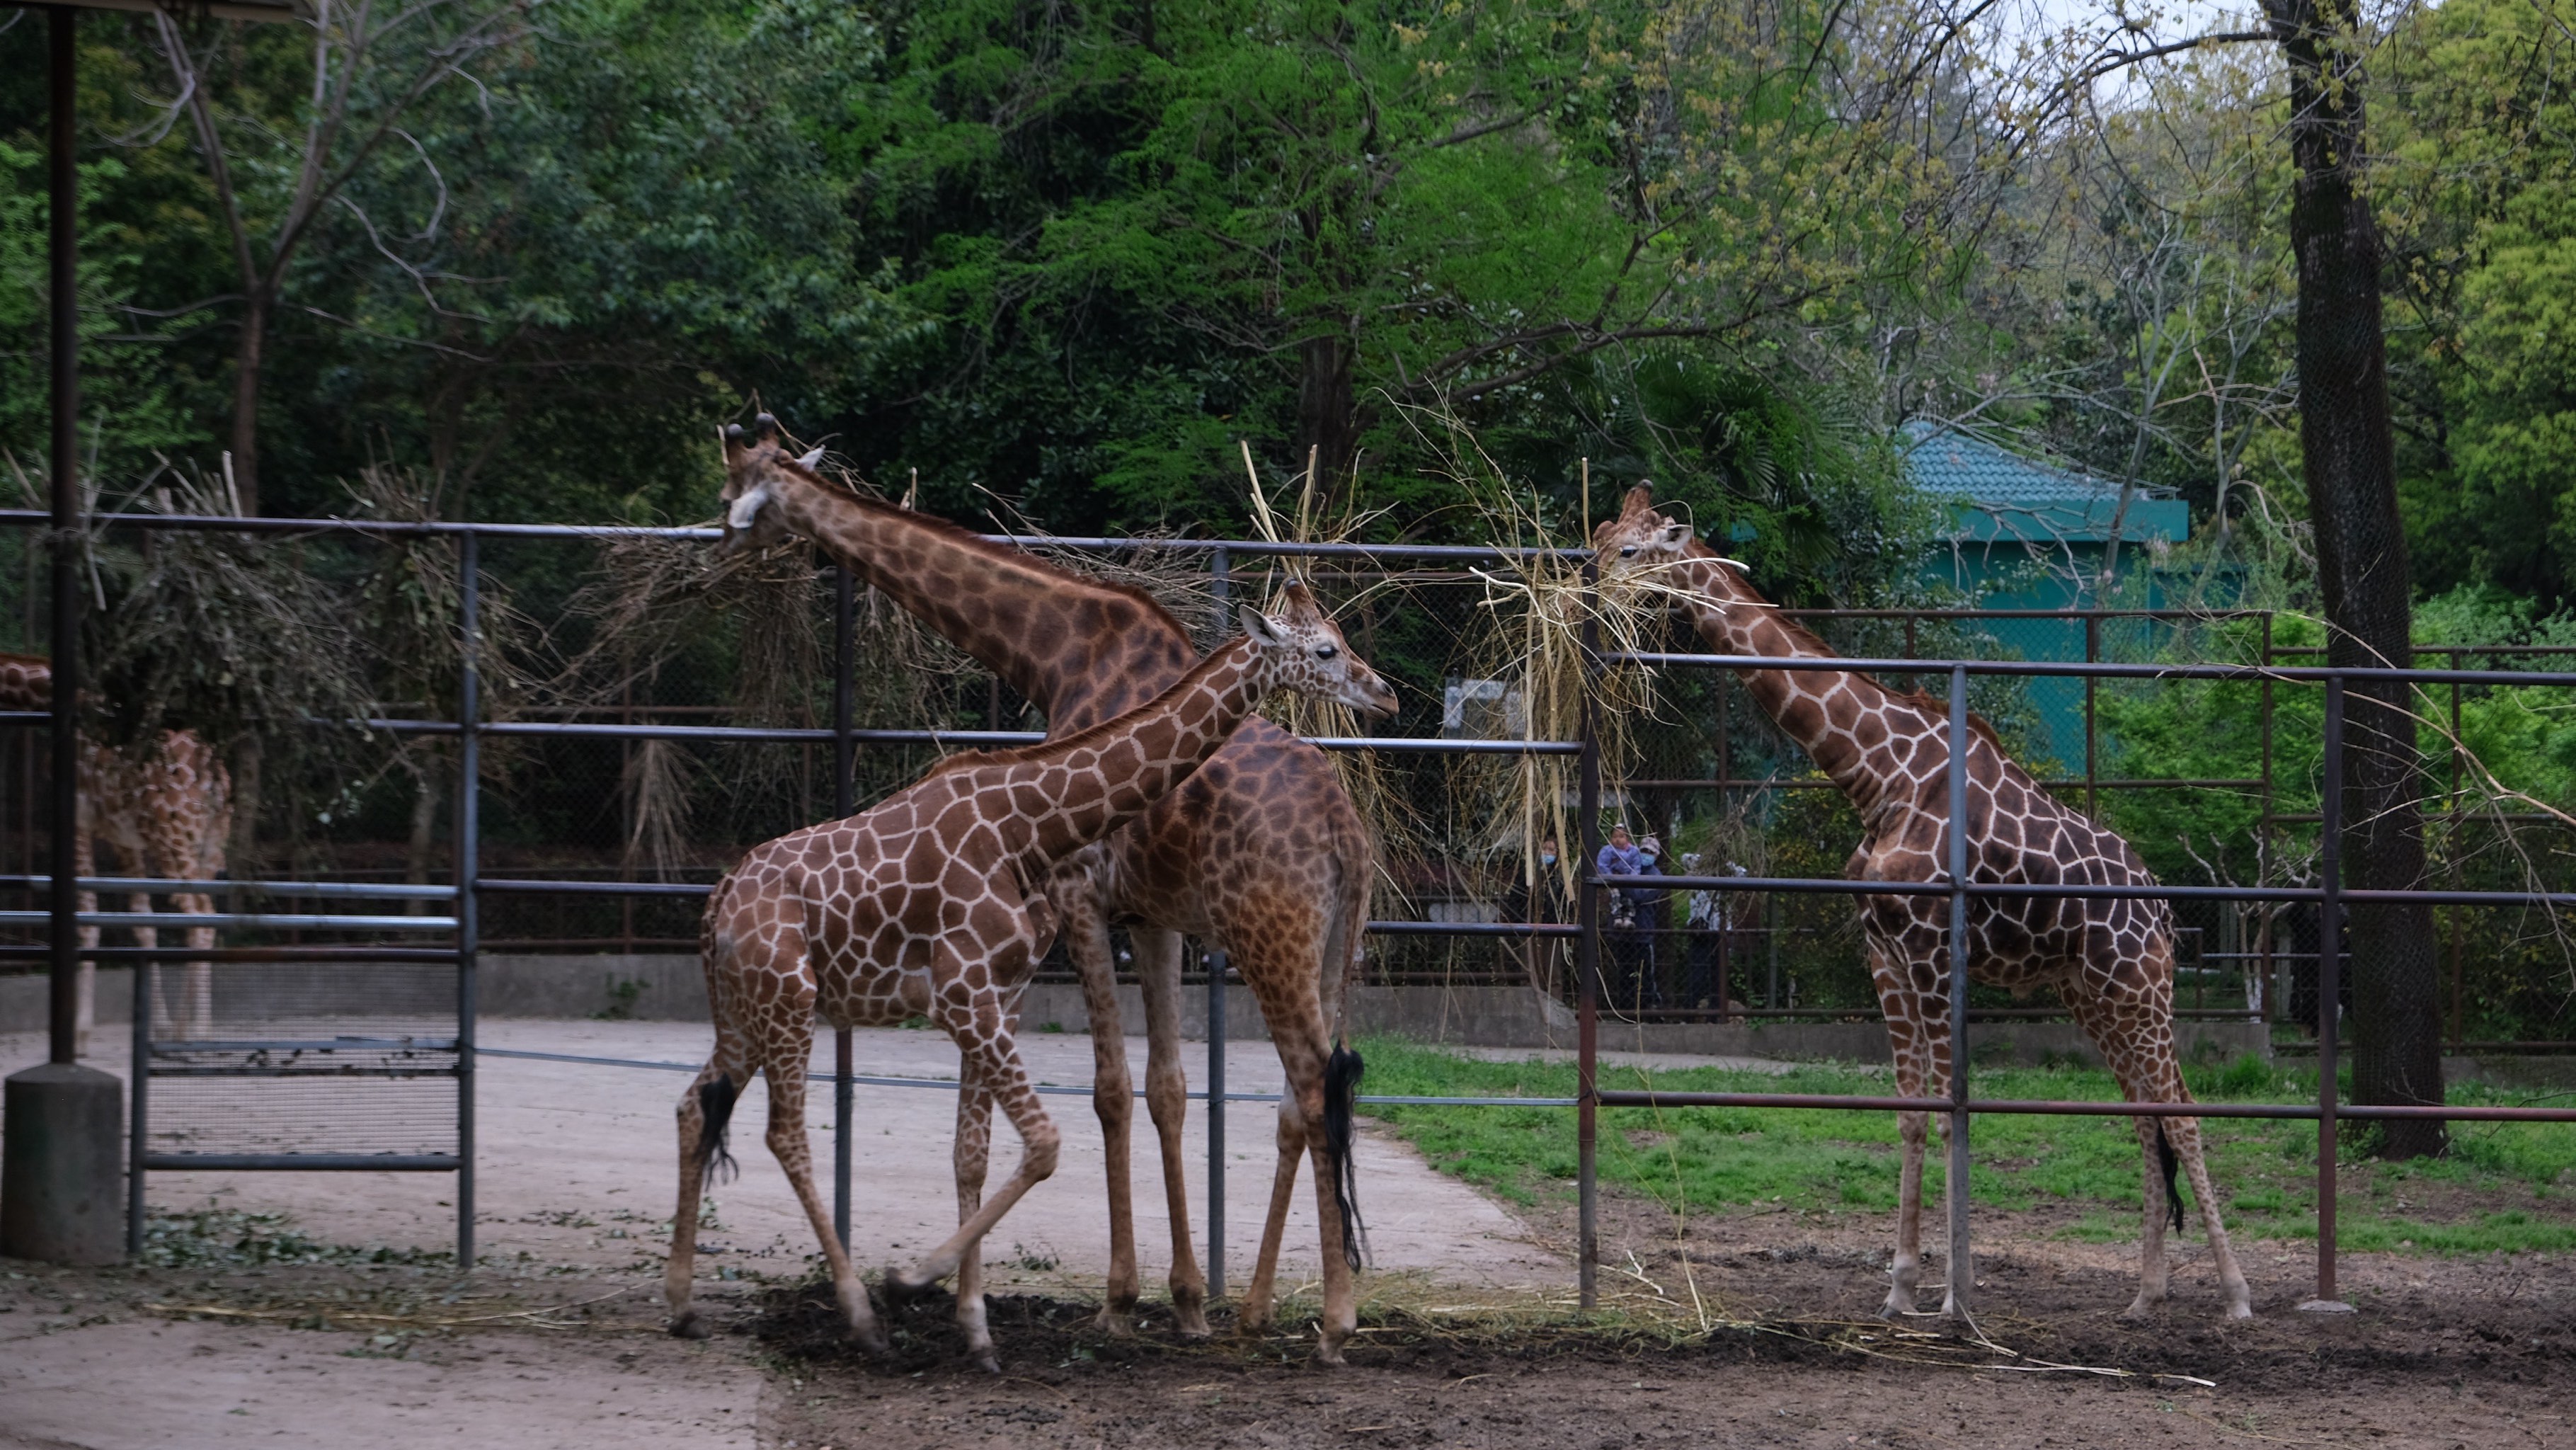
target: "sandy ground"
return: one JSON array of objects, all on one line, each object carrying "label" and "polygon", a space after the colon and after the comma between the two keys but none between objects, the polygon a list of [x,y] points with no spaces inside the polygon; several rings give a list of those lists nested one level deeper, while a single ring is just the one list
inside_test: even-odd
[{"label": "sandy ground", "polygon": [[[478,1258],[587,1269],[659,1267],[675,1172],[672,1110],[687,1079],[679,1073],[485,1056],[478,1071]],[[1362,1147],[1361,1196],[1376,1268],[1464,1285],[1506,1286],[1567,1281],[1571,1266],[1533,1243],[1517,1221],[1469,1187],[1435,1173],[1401,1142],[1372,1136]],[[1023,1038],[1023,1053],[1039,1083],[1084,1087],[1084,1096],[1045,1099],[1064,1135],[1059,1171],[1029,1195],[986,1243],[992,1283],[1094,1292],[1107,1269],[1107,1216],[1101,1131],[1088,1101],[1093,1047],[1085,1035],[1035,1033]],[[860,1086],[854,1100],[853,1251],[864,1266],[900,1262],[934,1244],[955,1222],[950,1156],[956,1100],[948,1091]],[[443,1249],[454,1244],[454,1181],[446,1175],[154,1173],[150,1201],[161,1211],[207,1206],[291,1212],[304,1231],[329,1242]],[[742,1176],[717,1190],[699,1270],[710,1277],[733,1267],[792,1273],[816,1240],[766,1144],[767,1094],[757,1085],[736,1115],[733,1145]],[[701,1061],[708,1029],[682,1023],[487,1021],[480,1032],[483,1047],[671,1062]],[[1275,1163],[1275,1111],[1264,1103],[1230,1103],[1227,1115],[1229,1283],[1248,1275]],[[1149,1296],[1169,1265],[1170,1223],[1152,1129],[1140,1101],[1131,1167],[1139,1253]],[[859,1073],[954,1079],[956,1050],[937,1032],[882,1029],[855,1034]],[[1318,1267],[1311,1174],[1294,1194],[1283,1256],[1283,1283],[1298,1284]],[[1230,1091],[1277,1091],[1282,1074],[1266,1042],[1231,1044],[1227,1071]],[[1193,1103],[1185,1133],[1190,1214],[1204,1249],[1205,1114]],[[808,1130],[827,1194],[831,1147],[828,1086],[808,1098]],[[40,1040],[0,1037],[0,1073],[41,1060]],[[998,1130],[991,1182],[1000,1182],[1019,1153],[1015,1136]],[[1204,1087],[1205,1048],[1194,1042],[1183,1054],[1192,1088]],[[1145,1043],[1127,1041],[1132,1074],[1143,1081]],[[817,1041],[817,1069],[829,1069],[830,1040]]]}]

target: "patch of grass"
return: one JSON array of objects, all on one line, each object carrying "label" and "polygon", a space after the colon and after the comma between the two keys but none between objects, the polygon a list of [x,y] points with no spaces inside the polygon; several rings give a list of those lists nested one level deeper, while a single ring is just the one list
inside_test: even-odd
[{"label": "patch of grass", "polygon": [[[1606,1110],[1597,1148],[1602,1179],[1695,1212],[1886,1212],[1895,1206],[1900,1142],[1892,1113],[1776,1109]],[[2575,1248],[2576,1124],[2455,1124],[2450,1155],[2406,1164],[2346,1161],[2341,1239],[2349,1248],[2447,1254]],[[2078,1211],[2067,1236],[2125,1241],[2138,1234],[2142,1185],[2139,1138],[2127,1119],[1982,1116],[1975,1124],[1971,1187],[1977,1204],[2011,1210],[2057,1207]],[[1560,1108],[1369,1107],[1441,1169],[1524,1206],[1571,1197],[1577,1161],[1574,1113]],[[2314,1238],[2315,1124],[2305,1121],[2203,1120],[2211,1172],[2234,1232],[2257,1238]],[[1480,1061],[1391,1038],[1363,1042],[1369,1095],[1571,1097],[1577,1084],[1572,1063]],[[1884,1067],[1806,1064],[1780,1076],[1713,1069],[1603,1069],[1605,1088],[1888,1095],[1893,1074]],[[2315,1072],[2245,1059],[2185,1066],[2194,1095],[2205,1101],[2314,1101]],[[2118,1088],[2108,1071],[2062,1063],[2046,1067],[1974,1067],[1971,1084],[1979,1097],[2117,1100]],[[1926,1203],[1942,1193],[1943,1161],[1937,1126],[1925,1160]],[[2464,1086],[2449,1094],[2460,1105],[2515,1101],[2486,1087]],[[2437,1184],[2447,1219],[2405,1200]]]}]

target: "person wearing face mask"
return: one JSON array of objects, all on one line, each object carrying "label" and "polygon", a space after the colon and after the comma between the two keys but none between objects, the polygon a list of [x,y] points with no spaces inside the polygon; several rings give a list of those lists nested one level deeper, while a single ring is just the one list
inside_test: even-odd
[{"label": "person wearing face mask", "polygon": [[[1615,1011],[1640,1019],[1645,1011],[1661,1004],[1653,979],[1651,951],[1646,933],[1648,904],[1654,893],[1638,888],[1607,891],[1602,991],[1605,1002]],[[1605,878],[1648,874],[1655,869],[1652,860],[1623,823],[1615,826],[1594,860],[1597,874]]]}]

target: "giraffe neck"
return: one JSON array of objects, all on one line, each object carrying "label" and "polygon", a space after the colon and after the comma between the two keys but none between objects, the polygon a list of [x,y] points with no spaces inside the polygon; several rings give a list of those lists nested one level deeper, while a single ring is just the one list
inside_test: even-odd
[{"label": "giraffe neck", "polygon": [[1012,832],[1020,852],[1033,864],[1050,862],[1104,837],[1176,788],[1222,747],[1275,684],[1274,670],[1247,637],[1237,636],[1148,703],[1110,721],[1064,738],[986,760],[1009,765],[1007,792],[1024,832]]},{"label": "giraffe neck", "polygon": [[[1938,752],[1946,752],[1946,719],[1927,707],[1921,696],[1892,691],[1864,673],[1845,671],[1752,670],[1737,672],[1757,704],[1858,807],[1867,820],[1891,790],[1914,778],[1913,772],[1891,768],[1895,753],[1910,739]],[[1788,621],[1712,550],[1694,539],[1685,557],[1674,565],[1673,583],[1687,592],[1694,624],[1704,641],[1723,653],[1788,658],[1832,658],[1832,651],[1819,638]],[[1889,738],[1865,745],[1852,729],[1856,717],[1873,713],[1885,727]]]},{"label": "giraffe neck", "polygon": [[1132,709],[1186,674],[1197,652],[1178,622],[1142,594],[1107,586],[981,539],[943,520],[827,487],[784,467],[773,474],[780,488],[778,503],[791,527],[1004,680],[1045,714],[1054,730],[1081,730]]}]

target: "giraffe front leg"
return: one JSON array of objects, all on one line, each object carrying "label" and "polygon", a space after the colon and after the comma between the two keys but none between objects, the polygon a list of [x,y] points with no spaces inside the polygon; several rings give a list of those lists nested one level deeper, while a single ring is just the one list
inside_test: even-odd
[{"label": "giraffe front leg", "polygon": [[[1891,1320],[1916,1313],[1920,1274],[1923,1170],[1927,1133],[1927,1115],[1918,1112],[1898,1114],[1901,1150],[1896,1245],[1891,1261],[1891,1288],[1880,1312]],[[1895,1085],[1899,1096],[1924,1097],[1932,1060],[1919,994],[1911,989],[1910,974],[1899,971],[1893,951],[1874,939],[1870,943],[1870,965],[1890,1037]]]},{"label": "giraffe front leg", "polygon": [[[148,977],[153,983],[151,1008],[154,1016],[155,1036],[176,1026],[180,1037],[200,1036],[184,1023],[176,1024],[161,1000],[163,974],[157,970],[145,971],[146,959],[138,959],[132,980],[139,985]],[[156,949],[159,945],[157,927],[138,926],[133,929],[135,945],[143,950]],[[150,914],[155,907],[149,893],[134,893],[127,897],[126,909],[129,913]],[[82,1014],[84,1036],[91,1020],[89,1004],[85,1001]],[[134,1010],[142,1010],[138,999]]]},{"label": "giraffe front leg", "polygon": [[[186,1035],[193,1038],[211,1038],[215,1032],[212,996],[212,966],[207,960],[191,960],[185,964],[185,988],[187,995]],[[211,898],[201,893],[192,893],[176,897],[176,905],[181,912],[193,915],[211,915],[215,911]],[[186,933],[187,946],[193,951],[211,951],[217,935],[211,927],[189,927]]]},{"label": "giraffe front leg", "polygon": [[[971,1223],[979,1209],[988,1169],[993,1098],[971,1055],[961,1062],[960,1089],[953,1162],[959,1225]],[[987,1317],[983,1284],[982,1244],[980,1239],[965,1245],[956,1270],[955,1314],[971,1358],[987,1372],[999,1373]]]},{"label": "giraffe front leg", "polygon": [[1110,1266],[1102,1305],[1094,1326],[1116,1338],[1133,1333],[1133,1313],[1141,1292],[1134,1233],[1130,1166],[1133,1093],[1115,988],[1114,957],[1106,923],[1086,882],[1064,894],[1064,940],[1082,986],[1095,1059],[1094,1111],[1103,1133],[1110,1236]]},{"label": "giraffe front leg", "polygon": [[[962,1075],[970,1072],[1005,1112],[1025,1144],[1022,1159],[1013,1176],[962,1223],[954,1234],[910,1271],[888,1271],[889,1293],[917,1294],[956,1271],[994,1225],[1037,1183],[1052,1175],[1057,1163],[1061,1138],[1031,1085],[999,997],[988,989],[934,998],[934,1012],[966,1057]],[[961,972],[953,966],[939,975],[952,982]]]},{"label": "giraffe front leg", "polygon": [[[1171,1267],[1168,1281],[1178,1333],[1185,1338],[1205,1338],[1212,1332],[1206,1316],[1207,1280],[1195,1253],[1183,1138],[1188,1104],[1186,1076],[1181,1065],[1178,1000],[1184,941],[1178,933],[1157,929],[1132,929],[1131,935],[1145,1010],[1148,1040],[1147,1104],[1158,1140],[1171,1234]],[[1223,1111],[1223,1104],[1212,1101],[1206,1107],[1210,1114]]]}]

